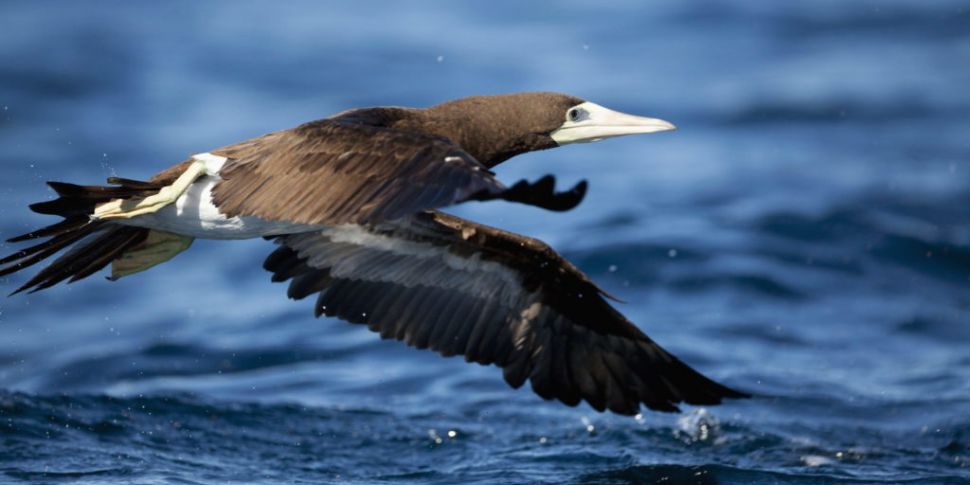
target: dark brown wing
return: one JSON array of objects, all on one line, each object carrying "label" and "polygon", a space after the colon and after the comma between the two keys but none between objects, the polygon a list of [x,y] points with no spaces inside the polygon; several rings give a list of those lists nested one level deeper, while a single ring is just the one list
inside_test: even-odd
[{"label": "dark brown wing", "polygon": [[222,212],[230,216],[244,215],[309,224],[365,223],[399,218],[427,209],[446,206],[462,201],[474,194],[500,192],[506,189],[483,165],[446,139],[423,134],[335,120],[320,120],[216,150],[211,153],[230,159],[219,173],[222,179],[213,189],[213,200]]},{"label": "dark brown wing", "polygon": [[264,263],[275,281],[291,280],[288,295],[296,300],[317,293],[316,313],[365,324],[385,338],[397,339],[419,348],[430,348],[444,355],[464,355],[467,361],[503,366],[505,380],[516,389],[529,379],[536,394],[574,406],[584,399],[597,410],[609,409],[620,414],[636,414],[641,403],[654,410],[677,411],[676,403],[715,404],[723,398],[744,396],[704,377],[658,346],[605,301],[602,292],[580,271],[540,241],[435,212],[425,212],[406,219],[369,226],[344,226],[311,233],[279,237],[282,246]]}]

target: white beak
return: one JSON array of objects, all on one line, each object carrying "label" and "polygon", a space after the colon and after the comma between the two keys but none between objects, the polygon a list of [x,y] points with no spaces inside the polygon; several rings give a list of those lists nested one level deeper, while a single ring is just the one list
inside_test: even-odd
[{"label": "white beak", "polygon": [[661,119],[636,116],[613,111],[591,102],[585,102],[570,109],[567,113],[567,119],[563,125],[551,133],[551,137],[560,145],[575,143],[593,142],[612,137],[634,134],[646,134],[673,130],[677,128],[671,123]]}]

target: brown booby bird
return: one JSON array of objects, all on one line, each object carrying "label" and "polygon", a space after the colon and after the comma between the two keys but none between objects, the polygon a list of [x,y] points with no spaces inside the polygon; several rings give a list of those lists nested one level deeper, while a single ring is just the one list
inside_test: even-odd
[{"label": "brown booby bird", "polygon": [[280,245],[263,264],[277,282],[289,281],[288,297],[298,300],[316,294],[315,313],[362,324],[381,335],[448,356],[463,355],[466,361],[501,366],[506,382],[516,389],[528,380],[537,395],[573,406],[584,400],[597,410],[635,415],[641,404],[656,411],[678,411],[677,403],[712,404],[745,395],[706,378],[660,347],[608,303],[609,295],[542,241],[444,214],[436,209],[470,200],[502,199],[565,211],[579,203],[587,189],[584,181],[566,192],[555,192],[552,177],[505,187],[489,169],[517,154],[623,135],[673,130],[667,121],[619,113],[572,96],[549,92],[462,98],[425,109],[386,107],[357,109],[196,155],[144,181],[110,178],[106,187],[49,182],[60,198],[30,206],[34,211],[64,217],[61,222],[9,240],[13,242],[49,238],[0,260],[0,277],[22,269],[73,246],[16,291],[38,291],[68,279],[71,283],[112,265],[111,280],[142,271],[169,259],[189,247],[194,238],[233,239],[264,237]]}]

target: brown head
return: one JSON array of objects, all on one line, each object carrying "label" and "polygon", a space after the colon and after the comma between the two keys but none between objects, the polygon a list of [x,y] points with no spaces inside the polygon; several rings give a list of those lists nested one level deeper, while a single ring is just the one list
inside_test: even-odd
[{"label": "brown head", "polygon": [[676,128],[670,123],[662,120],[623,114],[569,95],[545,92],[533,92],[486,96],[474,96],[446,102],[427,109],[418,111],[394,124],[396,128],[413,129],[447,137],[484,164],[490,167],[521,153],[550,148],[571,143],[590,142],[621,135],[666,131]]}]

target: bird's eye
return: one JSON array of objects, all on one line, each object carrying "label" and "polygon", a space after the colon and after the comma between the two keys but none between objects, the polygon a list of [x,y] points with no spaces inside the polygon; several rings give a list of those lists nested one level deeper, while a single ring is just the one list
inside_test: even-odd
[{"label": "bird's eye", "polygon": [[567,113],[568,119],[571,121],[577,121],[580,117],[580,110],[576,108],[571,108]]}]

